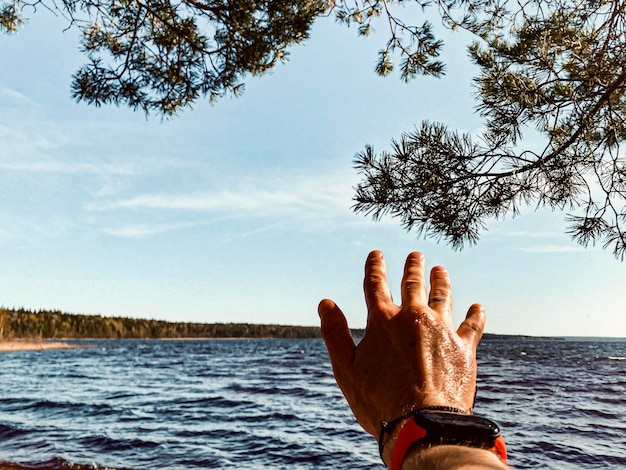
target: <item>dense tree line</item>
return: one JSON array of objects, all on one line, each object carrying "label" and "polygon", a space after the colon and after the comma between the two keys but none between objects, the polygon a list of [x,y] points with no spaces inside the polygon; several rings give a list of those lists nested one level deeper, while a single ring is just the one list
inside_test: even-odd
[{"label": "dense tree line", "polygon": [[2,309],[0,311],[0,339],[23,339],[30,338],[53,339],[74,339],[95,338],[100,339],[163,338],[317,338],[321,336],[319,327],[237,323],[202,323],[178,322],[120,317],[107,317],[99,315],[85,315],[64,313],[57,310],[44,310],[34,311],[23,309]]},{"label": "dense tree line", "polygon": [[[29,339],[159,339],[194,338],[321,338],[320,327],[268,324],[167,322],[169,321],[65,313],[58,310],[43,310],[33,311],[22,308],[10,309],[0,307],[0,340]],[[484,333],[484,339],[495,340],[554,340],[554,337],[544,337],[513,335],[504,335]],[[356,338],[362,338],[366,330],[352,328],[351,333]]]}]

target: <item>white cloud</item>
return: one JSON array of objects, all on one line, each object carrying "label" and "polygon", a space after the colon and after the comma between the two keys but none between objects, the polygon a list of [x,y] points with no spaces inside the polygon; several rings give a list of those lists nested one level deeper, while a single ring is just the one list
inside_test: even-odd
[{"label": "white cloud", "polygon": [[0,170],[35,173],[52,173],[75,174],[117,175],[131,175],[135,173],[134,165],[126,164],[91,163],[81,162],[64,162],[52,160],[41,160],[39,161],[22,161],[0,162]]},{"label": "white cloud", "polygon": [[2,123],[0,119],[0,140],[3,144],[3,150],[0,156],[4,161],[12,161],[24,159],[43,154],[58,147],[64,142],[61,136],[50,131],[41,129],[33,130],[29,129],[24,126],[19,127]]},{"label": "white cloud", "polygon": [[15,234],[10,232],[7,230],[3,228],[0,228],[0,242],[4,242],[14,237],[16,235]]},{"label": "white cloud", "polygon": [[491,234],[494,235],[498,235],[507,237],[526,238],[560,238],[564,235],[562,233],[554,231],[537,231],[523,230],[515,231],[497,230],[499,231],[486,232],[485,235]]},{"label": "white cloud", "polygon": [[572,245],[552,245],[548,244],[544,245],[536,245],[528,247],[524,247],[520,248],[521,251],[529,253],[539,253],[543,254],[548,253],[580,252],[586,252],[588,249],[585,248],[572,242]]},{"label": "white cloud", "polygon": [[0,97],[1,103],[3,103],[2,107],[7,107],[13,105],[20,105],[27,104],[32,105],[36,104],[25,95],[13,89],[4,87],[0,87]]},{"label": "white cloud", "polygon": [[[334,226],[354,223],[351,211],[352,187],[340,176],[302,176],[294,177],[286,175],[269,182],[267,178],[259,176],[255,178],[241,177],[228,188],[202,192],[178,193],[150,192],[124,198],[98,197],[83,205],[92,215],[92,223],[102,218],[108,221],[99,231],[111,236],[126,238],[146,238],[164,233],[191,229],[196,227],[224,222],[256,219],[256,223],[247,225],[248,230],[236,232],[237,238],[254,235],[260,232],[280,230],[304,230],[309,232],[321,229],[327,230],[331,219]],[[168,224],[167,219],[176,221]],[[128,224],[128,217],[134,221]]]},{"label": "white cloud", "polygon": [[159,225],[137,224],[123,226],[106,228],[101,229],[101,232],[112,236],[124,238],[144,238],[150,236],[173,231],[194,227],[203,224],[179,224]]},{"label": "white cloud", "polygon": [[307,214],[325,214],[330,215],[348,211],[351,204],[352,191],[350,186],[345,184],[345,180],[330,181],[328,177],[304,177],[292,178],[287,176],[270,184],[263,177],[255,180],[250,179],[236,188],[223,189],[212,192],[178,193],[145,193],[123,199],[89,203],[86,207],[90,211],[136,210],[148,209],[153,210],[219,213],[231,215],[242,214],[256,216],[287,215],[293,212],[303,216]]},{"label": "white cloud", "polygon": [[294,210],[306,208],[313,208],[322,204],[320,198],[308,198],[296,193],[278,191],[274,192],[262,190],[243,192],[223,191],[216,193],[184,194],[144,194],[124,200],[116,201],[104,207],[108,209],[117,209],[121,208],[136,209],[154,209],[217,212],[244,211],[280,212],[287,210]]}]

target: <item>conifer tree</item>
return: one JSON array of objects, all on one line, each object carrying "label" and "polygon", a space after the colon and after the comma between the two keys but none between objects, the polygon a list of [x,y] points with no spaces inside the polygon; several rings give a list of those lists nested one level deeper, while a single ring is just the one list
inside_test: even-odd
[{"label": "conifer tree", "polygon": [[[364,178],[356,190],[354,210],[369,214],[378,219],[385,214],[399,217],[404,227],[417,233],[445,239],[455,248],[477,241],[488,220],[516,214],[525,206],[545,207],[567,211],[568,234],[583,246],[600,242],[622,261],[626,254],[626,158],[623,147],[626,136],[626,2],[597,0],[586,2],[556,1],[484,2],[457,22],[448,17],[448,25],[462,27],[475,34],[476,39],[469,47],[470,55],[481,71],[476,79],[478,110],[485,120],[485,131],[477,136],[450,130],[443,124],[424,121],[416,131],[405,134],[392,143],[391,150],[377,153],[370,146],[356,156],[355,166]],[[537,131],[544,141],[539,149],[525,145],[524,136]]]},{"label": "conifer tree", "polygon": [[[305,41],[316,17],[333,14],[341,24],[356,25],[358,34],[369,36],[378,17],[389,39],[379,54],[375,70],[381,75],[390,75],[398,58],[401,78],[406,81],[420,75],[441,76],[446,67],[438,58],[444,43],[434,35],[432,24],[402,5],[412,4],[436,14],[448,28],[468,31],[475,39],[468,47],[471,59],[478,66],[476,108],[485,120],[485,132],[474,136],[448,129],[445,124],[426,122],[392,142],[391,149],[378,153],[368,146],[355,157],[355,166],[363,178],[356,190],[354,210],[379,218],[386,214],[398,217],[405,228],[448,241],[455,249],[476,242],[489,220],[517,214],[523,206],[545,207],[567,211],[568,233],[583,246],[600,242],[622,261],[626,253],[626,168],[622,148],[626,135],[626,1],[511,0],[239,0],[0,0],[0,31],[16,32],[26,16],[36,9],[48,9],[67,18],[69,25],[82,31],[82,48],[88,62],[75,73],[72,84],[73,98],[96,105],[120,103],[145,112],[170,116],[204,96],[214,100],[228,93],[239,94],[246,76],[263,74],[286,58],[288,46]],[[527,144],[531,131],[544,139],[541,146]]]},{"label": "conifer tree", "polygon": [[246,74],[257,75],[265,73],[286,57],[288,46],[307,39],[312,21],[322,12],[323,4],[317,0],[264,1],[246,0],[228,1],[220,0],[0,0],[0,30],[11,33],[19,30],[27,16],[39,10],[48,10],[67,19],[69,28],[77,28],[81,33],[81,48],[88,62],[73,75],[72,94],[75,99],[99,106],[105,104],[127,105],[136,110],[170,116],[202,97],[214,100],[228,93],[239,94],[243,87],[242,79]]}]

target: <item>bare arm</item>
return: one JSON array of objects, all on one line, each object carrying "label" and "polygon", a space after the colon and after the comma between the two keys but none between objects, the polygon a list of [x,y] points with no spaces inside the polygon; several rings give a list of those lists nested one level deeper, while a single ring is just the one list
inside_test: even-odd
[{"label": "bare arm", "polygon": [[403,464],[402,469],[405,470],[422,469],[435,470],[501,470],[510,468],[505,464],[493,453],[487,450],[460,446],[451,446],[443,445],[441,446],[431,447],[427,449],[417,450],[408,455]]},{"label": "bare arm", "polygon": [[[323,336],[327,346],[336,379],[357,420],[366,431],[379,439],[383,423],[393,420],[413,410],[435,407],[450,407],[471,415],[476,388],[476,348],[483,332],[485,321],[484,309],[478,303],[471,306],[465,319],[456,331],[453,327],[451,318],[452,297],[448,272],[442,267],[432,268],[430,275],[430,292],[425,277],[425,259],[421,253],[411,253],[406,260],[401,288],[402,301],[400,307],[393,303],[387,281],[385,262],[381,252],[373,251],[366,260],[364,288],[368,314],[366,332],[357,347],[353,341],[345,317],[337,305],[332,300],[323,300],[319,306]],[[480,455],[484,456],[484,465],[500,463],[496,455],[487,450],[454,446],[418,447],[407,454],[403,468],[467,468],[473,467],[437,467],[420,459],[440,459],[452,450],[457,464],[469,464]],[[404,423],[400,421],[388,436],[383,432],[383,459],[388,467],[398,434]],[[508,468],[503,464],[499,467],[483,466],[479,468]]]}]

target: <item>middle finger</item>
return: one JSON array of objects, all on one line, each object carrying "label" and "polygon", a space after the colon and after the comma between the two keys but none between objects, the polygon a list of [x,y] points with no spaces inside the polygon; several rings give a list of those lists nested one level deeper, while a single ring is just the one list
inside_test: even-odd
[{"label": "middle finger", "polygon": [[425,277],[425,259],[422,253],[418,252],[409,253],[405,264],[401,287],[402,305],[414,309],[427,305],[427,285]]}]

